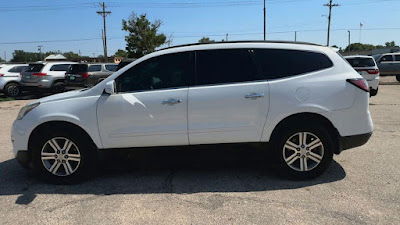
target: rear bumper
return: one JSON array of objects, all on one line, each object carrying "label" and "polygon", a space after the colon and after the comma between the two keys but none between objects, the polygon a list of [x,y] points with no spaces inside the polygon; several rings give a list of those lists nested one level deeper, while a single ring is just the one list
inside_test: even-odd
[{"label": "rear bumper", "polygon": [[376,90],[378,89],[379,81],[379,77],[376,78],[372,80],[367,80],[368,84],[370,88]]},{"label": "rear bumper", "polygon": [[368,141],[372,135],[372,132],[371,132],[369,133],[368,133],[356,135],[341,137],[341,135],[339,139],[340,145],[340,149],[338,153],[342,152],[341,151],[357,147],[361,146],[368,142]]}]

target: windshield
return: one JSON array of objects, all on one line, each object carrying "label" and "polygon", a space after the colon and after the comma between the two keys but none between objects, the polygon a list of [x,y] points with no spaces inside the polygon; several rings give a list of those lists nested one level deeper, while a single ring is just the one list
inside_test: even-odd
[{"label": "windshield", "polygon": [[27,70],[24,71],[26,72],[40,72],[44,66],[43,64],[29,64],[29,66]]},{"label": "windshield", "polygon": [[83,73],[87,72],[88,66],[87,64],[73,64],[68,67],[67,72],[69,74],[74,74]]},{"label": "windshield", "polygon": [[345,59],[353,66],[351,67],[374,67],[375,65],[375,63],[373,59],[371,58],[364,58],[358,57],[360,58],[349,58]]}]

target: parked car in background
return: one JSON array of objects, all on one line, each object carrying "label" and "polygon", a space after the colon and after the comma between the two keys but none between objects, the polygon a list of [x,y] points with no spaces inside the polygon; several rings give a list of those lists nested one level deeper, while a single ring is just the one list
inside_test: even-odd
[{"label": "parked car in background", "polygon": [[380,75],[385,76],[396,76],[396,80],[400,82],[400,53],[386,53],[388,54],[373,55],[374,58],[380,71]]},{"label": "parked car in background", "polygon": [[379,81],[380,71],[373,57],[371,56],[353,55],[355,56],[346,56],[345,58],[350,64],[363,78],[367,80],[370,90],[370,96],[374,96],[378,93]]},{"label": "parked car in background", "polygon": [[82,88],[91,87],[102,81],[117,70],[117,64],[109,63],[104,63],[84,64],[71,64],[65,74],[65,87],[67,90],[74,89],[78,89]]},{"label": "parked car in background", "polygon": [[95,168],[97,156],[100,151],[140,147],[175,146],[246,143],[257,144],[264,151],[270,152],[270,157],[264,159],[266,164],[273,159],[280,174],[293,179],[310,179],[322,174],[329,166],[335,153],[362,145],[368,141],[373,131],[373,126],[369,110],[369,88],[367,83],[342,57],[329,47],[295,42],[224,42],[208,44],[197,44],[170,48],[151,53],[128,65],[126,69],[116,72],[94,87],[83,91],[73,91],[40,99],[23,107],[13,125],[12,136],[14,154],[21,165],[31,166],[43,177],[56,182],[73,182],[89,177]]},{"label": "parked car in background", "polygon": [[122,60],[118,65],[117,70],[117,71],[124,67],[132,62],[136,60],[137,59],[129,58],[127,59]]},{"label": "parked car in background", "polygon": [[68,68],[72,64],[78,64],[75,62],[40,62],[34,63],[29,64],[29,69],[21,73],[21,84],[24,89],[32,90],[49,91],[55,93],[59,93],[64,91],[64,84],[65,74]]},{"label": "parked car in background", "polygon": [[18,96],[21,92],[20,83],[21,78],[20,77],[20,73],[29,68],[27,64],[4,64],[0,66],[0,91],[4,93],[5,95],[10,97],[14,97]]}]

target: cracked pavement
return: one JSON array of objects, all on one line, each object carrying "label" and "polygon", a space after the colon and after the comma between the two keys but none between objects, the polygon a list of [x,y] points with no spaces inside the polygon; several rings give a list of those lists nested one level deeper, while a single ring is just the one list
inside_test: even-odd
[{"label": "cracked pavement", "polygon": [[107,158],[97,176],[87,182],[76,185],[49,185],[35,178],[32,173],[20,167],[13,158],[10,136],[11,125],[21,107],[29,101],[25,100],[6,102],[0,102],[1,123],[0,137],[0,224],[113,224],[117,223],[122,224],[400,224],[400,218],[400,115],[400,85],[381,85],[377,96],[371,99],[370,109],[375,127],[371,140],[364,146],[346,151],[334,158],[334,162],[324,175],[312,181],[288,181],[277,178],[270,167],[264,168],[259,152],[251,148],[227,149],[219,149],[151,151],[129,153],[123,152]]}]

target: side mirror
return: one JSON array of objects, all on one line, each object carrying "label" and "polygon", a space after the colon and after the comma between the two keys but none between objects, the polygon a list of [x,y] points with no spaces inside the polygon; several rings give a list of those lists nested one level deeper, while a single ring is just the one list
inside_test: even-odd
[{"label": "side mirror", "polygon": [[109,95],[115,94],[115,81],[113,80],[108,82],[107,82],[105,86],[105,90],[104,88],[105,93],[111,94]]}]

